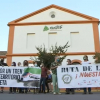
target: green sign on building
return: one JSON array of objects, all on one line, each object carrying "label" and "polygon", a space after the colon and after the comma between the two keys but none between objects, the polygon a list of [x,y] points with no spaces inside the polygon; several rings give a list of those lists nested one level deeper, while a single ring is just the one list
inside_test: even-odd
[{"label": "green sign on building", "polygon": [[43,30],[44,31],[48,31],[49,29],[46,25]]}]

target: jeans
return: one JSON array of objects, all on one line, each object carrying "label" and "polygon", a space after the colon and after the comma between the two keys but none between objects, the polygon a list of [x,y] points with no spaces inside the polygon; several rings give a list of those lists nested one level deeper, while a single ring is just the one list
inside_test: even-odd
[{"label": "jeans", "polygon": [[22,92],[24,93],[24,90],[26,94],[28,92],[28,88],[22,88]]},{"label": "jeans", "polygon": [[[87,94],[87,88],[83,88],[85,94],[86,92]],[[88,88],[88,93],[91,93],[91,88]]]},{"label": "jeans", "polygon": [[48,94],[49,92],[49,83],[53,82],[52,81],[52,79],[46,79],[46,85]]},{"label": "jeans", "polygon": [[17,88],[19,89],[19,93],[22,93],[22,88]]},{"label": "jeans", "polygon": [[34,94],[39,92],[39,89],[37,88],[33,88]]},{"label": "jeans", "polygon": [[45,77],[41,77],[40,82],[40,93],[41,91],[41,87],[43,81],[43,92],[45,92],[45,84],[46,78]]},{"label": "jeans", "polygon": [[46,81],[47,92],[49,92],[49,86],[47,82]]},{"label": "jeans", "polygon": [[16,87],[10,87],[10,92],[16,92]]},{"label": "jeans", "polygon": [[[60,90],[59,90],[58,86],[57,75],[53,74],[52,73],[52,77],[53,87],[53,92],[59,93]],[[57,86],[56,88],[56,84],[57,82]]]}]

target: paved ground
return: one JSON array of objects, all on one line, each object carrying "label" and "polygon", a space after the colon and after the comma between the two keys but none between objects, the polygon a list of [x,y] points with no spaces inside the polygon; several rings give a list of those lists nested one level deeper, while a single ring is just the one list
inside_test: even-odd
[{"label": "paved ground", "polygon": [[26,94],[10,94],[7,92],[6,92],[2,94],[0,92],[0,100],[100,100],[100,92],[96,92],[92,94],[87,94],[85,95],[81,93],[77,93],[73,95],[72,94],[68,95],[64,94],[64,93],[60,95],[46,94],[34,94],[30,93]]}]

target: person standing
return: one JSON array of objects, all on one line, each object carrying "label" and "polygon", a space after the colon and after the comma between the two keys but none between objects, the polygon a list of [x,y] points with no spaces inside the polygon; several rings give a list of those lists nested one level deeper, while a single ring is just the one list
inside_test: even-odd
[{"label": "person standing", "polygon": [[18,67],[21,67],[21,62],[18,62]]},{"label": "person standing", "polygon": [[47,69],[43,64],[41,67],[41,75],[40,84],[40,88],[39,93],[41,93],[41,86],[43,82],[43,93],[47,93],[45,91],[45,86],[47,74]]},{"label": "person standing", "polygon": [[[38,81],[36,81],[35,80],[35,84],[38,85],[34,88],[33,87],[34,94],[39,92],[39,88],[37,87],[39,84],[36,83]],[[38,63],[37,65],[37,61],[35,61],[34,63],[33,61],[33,66],[30,67],[38,67],[39,69]]]},{"label": "person standing", "polygon": [[34,66],[37,67],[39,67],[36,61],[35,62]]},{"label": "person standing", "polygon": [[[66,88],[66,94],[70,94],[71,91],[73,95],[75,92],[74,93],[74,88]],[[69,59],[67,59],[67,65],[71,65],[71,60]]]},{"label": "person standing", "polygon": [[[53,92],[54,96],[56,94],[61,94],[60,92],[60,88],[59,90],[58,86],[57,73],[57,69],[59,65],[59,59],[60,61],[59,56],[55,56],[55,61],[51,64],[52,76],[53,88]],[[56,84],[57,82],[57,86],[56,88]]]},{"label": "person standing", "polygon": [[[8,66],[7,63],[4,63],[4,59],[2,58],[0,62],[0,66],[4,67],[2,66]],[[4,87],[1,87],[1,92],[0,93],[3,93],[4,89]]]},{"label": "person standing", "polygon": [[[89,60],[88,61],[88,56],[86,54],[83,58],[84,61],[80,64],[82,65],[89,64],[91,64]],[[88,87],[88,93],[90,94],[94,94],[91,92],[91,88]],[[84,92],[83,94],[87,94],[87,88],[83,88]]]},{"label": "person standing", "polygon": [[52,76],[49,70],[48,69],[47,74],[46,81],[47,93],[49,93],[49,87],[51,91],[51,88]]},{"label": "person standing", "polygon": [[[18,89],[20,94],[21,92],[22,94],[22,88],[20,87]],[[17,66],[18,64],[18,67],[21,67],[21,62],[18,62]]]},{"label": "person standing", "polygon": [[[24,60],[23,62],[23,66],[25,67],[29,67],[27,66],[29,65],[27,60]],[[28,89],[29,88],[24,88],[23,86],[22,91],[23,94],[25,92],[27,95]]]},{"label": "person standing", "polygon": [[[16,87],[10,87],[9,92],[10,93],[14,93],[12,94],[16,93]],[[14,63],[13,61],[11,66],[14,66],[15,68],[16,64],[15,61]]]}]

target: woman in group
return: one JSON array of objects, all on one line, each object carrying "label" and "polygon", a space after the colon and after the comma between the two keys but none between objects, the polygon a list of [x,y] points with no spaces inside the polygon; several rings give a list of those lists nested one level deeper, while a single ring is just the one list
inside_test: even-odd
[{"label": "woman in group", "polygon": [[[10,87],[9,93],[16,93],[16,87]],[[15,68],[16,64],[15,61],[14,63],[13,61],[11,66],[14,66]]]},{"label": "woman in group", "polygon": [[[20,87],[19,89],[18,87],[19,93],[22,93],[22,88]],[[21,67],[21,62],[18,62],[17,66],[18,64],[18,67]]]},{"label": "woman in group", "polygon": [[[81,62],[81,65],[91,64],[92,63],[88,60],[88,56],[86,54],[85,56],[84,54],[83,59],[85,61]],[[91,89],[92,88],[88,87],[88,92],[89,94],[93,94],[91,91]],[[87,94],[87,88],[83,87],[85,88],[83,88],[84,92],[83,94]]]},{"label": "woman in group", "polygon": [[[2,58],[0,62],[0,66],[8,66],[7,63],[4,63],[4,58]],[[3,93],[4,91],[4,87],[1,87],[1,89],[0,93]]]},{"label": "woman in group", "polygon": [[[34,94],[39,92],[39,88],[38,87],[39,87],[37,83],[36,84],[35,82],[36,86],[34,89],[33,87]],[[37,61],[36,60],[33,64],[34,66],[32,67],[38,67],[39,68]]]},{"label": "woman in group", "polygon": [[[28,61],[26,60],[24,60],[23,65],[24,67],[28,67]],[[22,93],[27,93],[28,91],[28,89],[26,88],[22,88]]]},{"label": "woman in group", "polygon": [[[46,81],[47,93],[49,93],[49,90],[51,90],[51,84],[52,80],[52,76],[49,70],[48,69],[47,74]],[[49,88],[50,88],[50,89],[49,89]]]}]

